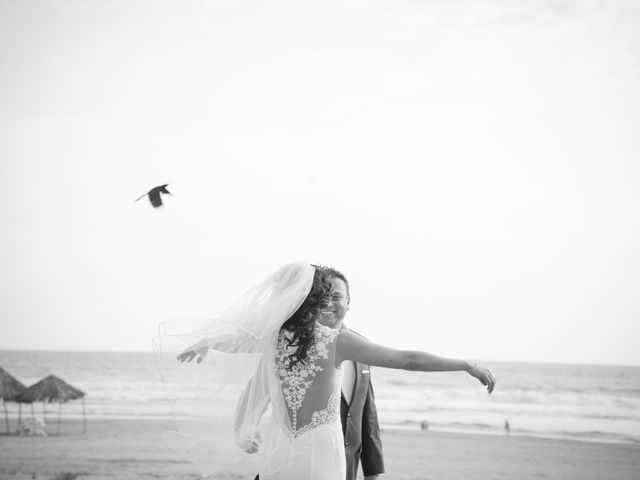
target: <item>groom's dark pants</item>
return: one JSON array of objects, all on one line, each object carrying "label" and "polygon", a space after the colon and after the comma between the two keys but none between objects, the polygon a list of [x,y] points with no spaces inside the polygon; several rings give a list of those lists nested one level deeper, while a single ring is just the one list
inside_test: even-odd
[{"label": "groom's dark pants", "polygon": [[[347,469],[346,480],[356,480],[359,462],[362,463],[363,472],[365,476],[380,474],[384,473],[383,454],[374,393],[370,378],[370,367],[364,364],[356,363],[356,377],[351,401],[348,405],[343,394],[341,400],[341,420],[344,437]],[[259,474],[254,479],[259,480]]]}]

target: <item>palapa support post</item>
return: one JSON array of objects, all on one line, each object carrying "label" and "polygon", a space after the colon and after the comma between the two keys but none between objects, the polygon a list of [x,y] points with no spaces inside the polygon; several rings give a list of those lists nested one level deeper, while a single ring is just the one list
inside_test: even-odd
[{"label": "palapa support post", "polygon": [[8,413],[6,405],[6,403],[3,398],[3,405],[5,417],[6,429],[7,434],[11,433],[10,432],[10,430],[8,418]]},{"label": "palapa support post", "polygon": [[47,427],[46,409],[46,405],[45,401],[42,402],[43,406],[43,418],[45,434],[48,434]]},{"label": "palapa support post", "polygon": [[20,402],[18,403],[19,409],[18,417],[17,428],[16,432],[18,435],[20,431],[21,417],[21,407],[22,403]]},{"label": "palapa support post", "polygon": [[61,409],[62,403],[60,400],[59,405],[59,412],[58,419],[57,432],[57,436],[61,435],[60,434],[61,413]]},{"label": "palapa support post", "polygon": [[82,401],[83,417],[83,433],[86,434],[87,432],[86,415],[85,408],[85,404],[84,397],[82,397]]}]

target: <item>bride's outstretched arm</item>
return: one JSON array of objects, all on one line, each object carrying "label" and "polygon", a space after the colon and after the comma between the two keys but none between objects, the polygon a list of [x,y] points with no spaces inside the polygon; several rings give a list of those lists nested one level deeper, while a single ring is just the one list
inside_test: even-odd
[{"label": "bride's outstretched arm", "polygon": [[209,338],[205,338],[190,346],[183,351],[176,357],[179,362],[190,362],[196,357],[197,363],[201,363],[211,349],[227,353],[250,353],[249,345],[251,345],[251,336],[244,340],[237,336],[222,336],[216,340]]},{"label": "bride's outstretched arm", "polygon": [[191,362],[195,358],[197,358],[197,363],[201,363],[204,358],[207,354],[209,350],[209,344],[206,339],[203,339],[187,348],[183,351],[176,357],[178,361],[183,362]]},{"label": "bride's outstretched arm", "polygon": [[430,372],[465,371],[485,385],[489,393],[493,391],[495,384],[495,380],[489,370],[467,361],[442,357],[421,351],[398,350],[374,343],[361,336],[344,329],[338,337],[336,348],[336,364],[344,360],[351,360],[371,365],[397,369]]}]

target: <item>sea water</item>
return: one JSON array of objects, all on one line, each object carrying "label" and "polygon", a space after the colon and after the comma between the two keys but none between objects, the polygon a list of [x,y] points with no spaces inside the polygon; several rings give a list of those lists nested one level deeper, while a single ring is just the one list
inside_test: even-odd
[{"label": "sea water", "polygon": [[[500,362],[484,362],[497,379],[496,390],[490,396],[476,380],[462,372],[444,373],[407,372],[372,367],[371,372],[380,422],[383,429],[402,429],[514,435],[524,435],[622,443],[640,443],[640,367]],[[0,366],[27,386],[52,373],[86,393],[85,407],[88,418],[170,418],[174,415],[188,415],[193,393],[188,383],[179,381],[163,384],[157,370],[153,353],[110,352],[0,351]],[[62,412],[65,418],[81,417],[83,407],[79,401],[64,404]],[[17,405],[8,403],[7,408],[11,416],[16,417]],[[33,410],[41,416],[43,405],[35,405]],[[58,406],[49,405],[46,410],[58,413]],[[202,368],[194,362],[189,368]]]}]

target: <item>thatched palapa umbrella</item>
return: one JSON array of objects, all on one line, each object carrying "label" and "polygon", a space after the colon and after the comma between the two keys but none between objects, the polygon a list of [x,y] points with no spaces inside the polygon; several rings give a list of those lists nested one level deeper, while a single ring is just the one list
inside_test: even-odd
[{"label": "thatched palapa umbrella", "polygon": [[[6,429],[9,434],[9,428],[8,414],[6,406],[6,401],[17,401],[18,396],[26,389],[26,386],[0,367],[0,397],[2,398],[5,417]],[[19,406],[21,412],[21,405],[20,407]]]},{"label": "thatched palapa umbrella", "polygon": [[46,427],[46,412],[45,403],[49,403],[58,402],[60,406],[59,408],[58,435],[60,430],[60,418],[61,404],[71,400],[82,399],[83,403],[83,424],[84,432],[86,432],[86,417],[84,401],[85,393],[78,389],[68,384],[54,375],[50,375],[24,390],[18,397],[18,401],[25,403],[43,402],[43,413],[45,417],[45,429]]}]

